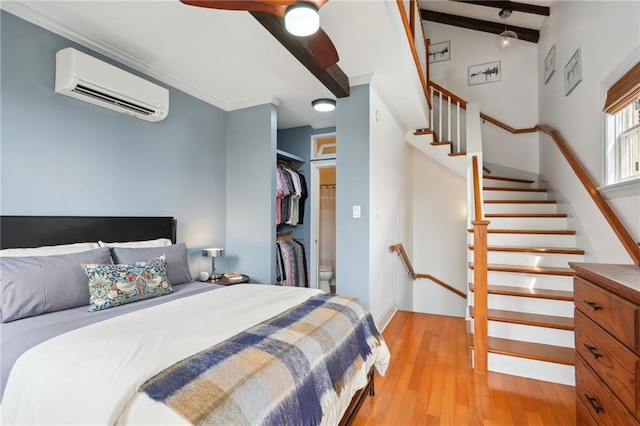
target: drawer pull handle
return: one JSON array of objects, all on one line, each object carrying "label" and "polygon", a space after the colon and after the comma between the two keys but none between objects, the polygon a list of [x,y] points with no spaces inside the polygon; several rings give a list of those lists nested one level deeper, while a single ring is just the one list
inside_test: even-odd
[{"label": "drawer pull handle", "polygon": [[596,352],[596,347],[587,345],[588,344],[584,344],[584,345],[586,348],[591,354],[595,359],[602,357],[602,354]]},{"label": "drawer pull handle", "polygon": [[595,311],[601,310],[602,308],[601,306],[594,302],[588,301],[584,301],[584,303],[588,305],[590,307]]},{"label": "drawer pull handle", "polygon": [[597,414],[605,410],[604,409],[604,408],[596,403],[597,399],[597,398],[590,397],[589,395],[585,393],[585,396]]}]

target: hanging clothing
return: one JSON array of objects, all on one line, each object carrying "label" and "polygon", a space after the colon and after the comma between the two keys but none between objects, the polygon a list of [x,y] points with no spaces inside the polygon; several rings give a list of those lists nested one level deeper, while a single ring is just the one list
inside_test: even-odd
[{"label": "hanging clothing", "polygon": [[276,224],[286,224],[295,226],[303,222],[304,210],[304,204],[308,194],[306,180],[303,175],[287,167],[282,166],[278,166],[276,170]]},{"label": "hanging clothing", "polygon": [[277,284],[286,286],[309,287],[308,274],[306,263],[306,253],[304,245],[298,241],[292,238],[284,238],[277,241],[277,248],[276,253],[277,263],[276,268]]}]

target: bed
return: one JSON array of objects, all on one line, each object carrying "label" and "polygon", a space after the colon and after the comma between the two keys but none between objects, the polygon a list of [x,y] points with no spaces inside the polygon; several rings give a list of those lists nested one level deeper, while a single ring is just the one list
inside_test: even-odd
[{"label": "bed", "polygon": [[[349,424],[366,395],[373,394],[374,368],[383,375],[389,362],[389,351],[366,308],[352,298],[324,294],[321,290],[246,284],[224,287],[192,281],[184,266],[186,254],[183,244],[176,244],[176,221],[170,217],[52,217],[0,216],[0,245],[2,249],[63,245],[84,242],[122,242],[164,239],[168,245],[150,248],[112,246],[47,258],[28,256],[23,260],[0,257],[2,293],[0,299],[2,352],[1,421],[8,424]],[[44,301],[16,310],[10,301],[17,289],[10,287],[12,277],[30,268],[36,258],[38,268],[55,267],[61,259],[70,260],[58,269],[64,271],[84,256],[107,256],[117,264],[82,262],[92,292],[90,302],[72,302],[76,294],[48,294]],[[150,276],[146,295],[163,291],[161,295],[115,306],[116,296],[112,307],[105,309],[92,286],[91,271],[130,271],[133,263],[120,261],[161,251],[161,257],[135,267],[166,273],[160,281]],[[66,281],[52,272],[43,277],[37,285],[60,285],[65,290]],[[176,284],[165,290],[165,280]]]}]

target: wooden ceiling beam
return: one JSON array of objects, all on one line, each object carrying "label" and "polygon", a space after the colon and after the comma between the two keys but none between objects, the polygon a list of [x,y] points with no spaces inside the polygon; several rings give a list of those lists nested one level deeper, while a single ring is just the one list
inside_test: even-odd
[{"label": "wooden ceiling beam", "polygon": [[[423,20],[475,30],[495,34],[501,34],[505,29],[504,23],[491,22],[472,18],[421,9],[421,16]],[[527,28],[506,25],[507,29],[515,32],[520,40],[537,43],[540,36],[539,31]]]},{"label": "wooden ceiling beam", "polygon": [[284,21],[282,17],[269,13],[250,11],[251,15],[259,22],[305,67],[326,87],[338,98],[348,97],[350,93],[349,81],[346,75],[336,63],[325,69],[321,67],[309,48],[307,43],[304,37],[297,37],[289,34],[285,28]]},{"label": "wooden ceiling beam", "polygon": [[507,1],[495,1],[473,0],[453,0],[459,2],[501,9],[507,8],[514,11],[545,16],[550,16],[550,9],[549,7],[517,2]]}]

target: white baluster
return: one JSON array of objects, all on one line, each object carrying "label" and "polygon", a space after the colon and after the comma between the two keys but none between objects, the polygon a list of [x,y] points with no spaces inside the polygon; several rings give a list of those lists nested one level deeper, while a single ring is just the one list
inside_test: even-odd
[{"label": "white baluster", "polygon": [[434,125],[434,109],[435,105],[434,102],[434,89],[432,85],[430,88],[430,94],[431,104],[430,115],[429,126],[433,131]]},{"label": "white baluster", "polygon": [[451,132],[451,98],[452,97],[448,96],[447,101],[448,116],[447,118],[448,134],[447,141],[452,141]]},{"label": "white baluster", "polygon": [[461,122],[460,107],[460,102],[456,100],[457,110],[457,129],[456,134],[457,138],[456,149],[457,152],[460,152],[461,141],[460,126]]},{"label": "white baluster", "polygon": [[439,102],[438,121],[439,121],[438,126],[438,130],[437,135],[439,139],[440,142],[443,141],[442,124],[442,111],[443,111],[442,107],[442,103],[443,93],[440,92],[439,97]]}]

